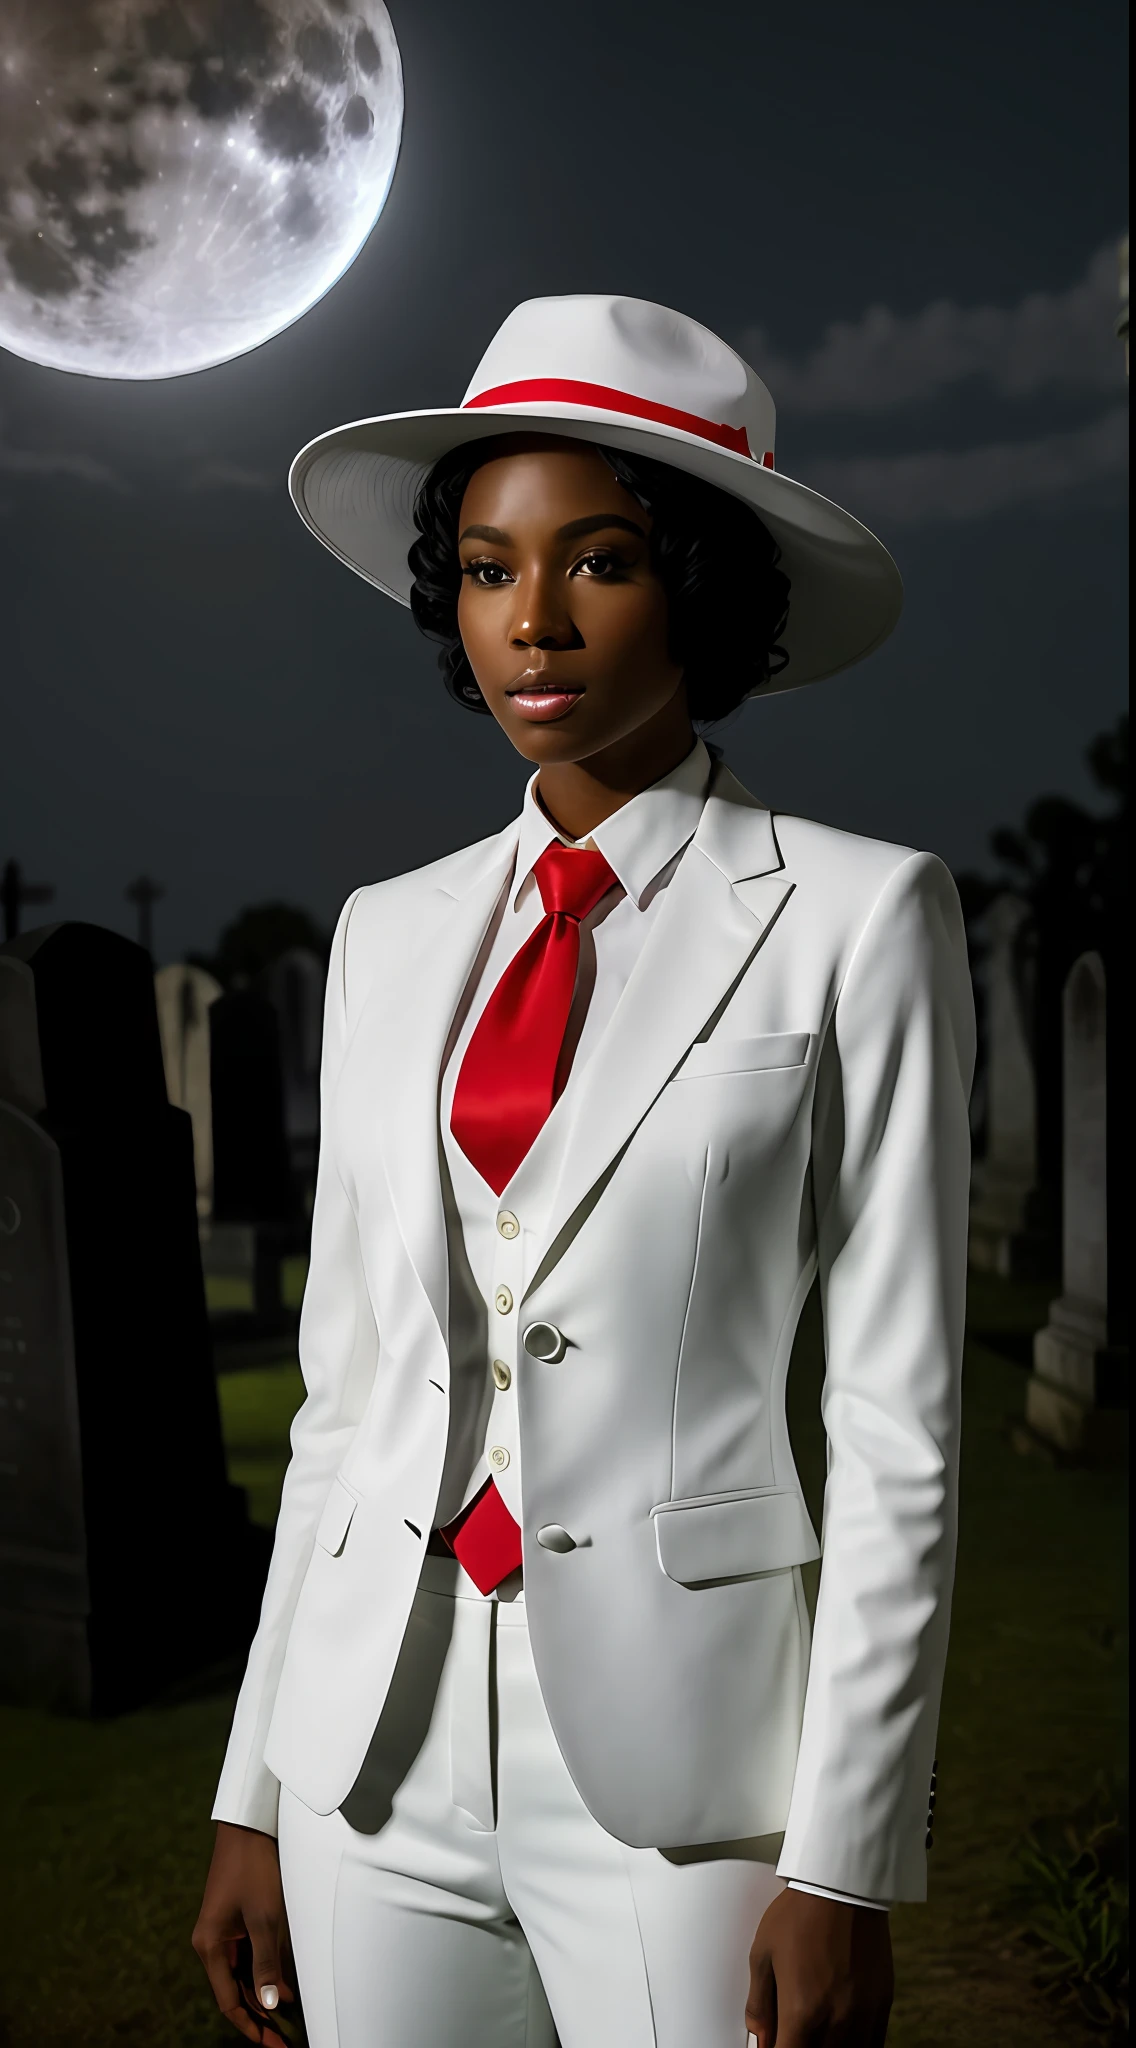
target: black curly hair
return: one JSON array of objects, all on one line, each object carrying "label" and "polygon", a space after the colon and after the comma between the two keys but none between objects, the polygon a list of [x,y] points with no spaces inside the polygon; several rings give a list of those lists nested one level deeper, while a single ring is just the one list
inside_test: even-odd
[{"label": "black curly hair", "polygon": [[[621,483],[651,516],[650,556],[668,597],[671,658],[682,666],[692,720],[705,727],[729,715],[754,688],[780,672],[789,657],[779,642],[788,617],[790,581],[779,568],[780,550],[757,513],[739,499],[663,462],[598,444],[593,444]],[[455,447],[434,466],[418,493],[413,516],[421,537],[411,545],[408,559],[413,575],[410,608],[421,631],[440,645],[439,663],[448,694],[468,710],[489,712],[468,662],[456,622],[461,579],[456,528],[466,488],[475,470],[508,447],[506,436]],[[749,631],[738,634],[739,599],[743,599]]]}]

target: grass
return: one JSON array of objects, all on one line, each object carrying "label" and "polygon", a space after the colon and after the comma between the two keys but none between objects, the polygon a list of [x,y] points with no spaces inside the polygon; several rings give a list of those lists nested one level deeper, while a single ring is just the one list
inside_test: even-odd
[{"label": "grass", "polygon": [[298,1364],[287,1360],[279,1364],[219,1375],[218,1384],[230,1480],[246,1489],[252,1518],[267,1528],[274,1526],[283,1478],[290,1454],[288,1429],[304,1392]]},{"label": "grass", "polygon": [[[902,1907],[892,1915],[899,1987],[888,2048],[1063,2048],[1100,2039],[1076,2010],[1058,2004],[1039,1986],[1039,1954],[1020,1934],[1021,1847],[1038,1821],[1082,1811],[1100,1775],[1120,1772],[1125,1754],[1125,1487],[1122,1475],[1062,1471],[1018,1458],[1009,1447],[1009,1426],[1021,1415],[1025,1384],[1018,1364],[1046,1293],[983,1278],[975,1288],[972,1321],[985,1341],[967,1346],[962,1535],[952,1643],[939,1746],[939,1796],[928,1908]],[[210,1850],[209,1808],[239,1674],[218,1670],[143,1712],[95,1725],[0,1708],[4,1769],[0,1783],[0,2048],[215,2048],[236,2039],[215,2014],[188,1943]],[[232,1477],[247,1487],[256,1519],[272,1524],[287,1456],[287,1426],[301,1389],[294,1361],[220,1377],[222,1409]],[[823,1482],[824,1452],[818,1424],[819,1334],[811,1307],[803,1323],[791,1385],[792,1424],[807,1490],[815,1506]],[[176,1615],[155,1615],[153,1627],[176,1626]]]},{"label": "grass", "polygon": [[1080,1809],[1102,1770],[1119,1774],[1126,1760],[1126,1486],[1122,1475],[1063,1471],[1016,1456],[1007,1446],[1008,1429],[1021,1413],[1024,1388],[1020,1369],[977,1345],[968,1350],[962,1520],[958,1580],[939,1744],[938,1796],[929,1911],[905,1908],[893,1916],[900,1989],[891,2039],[896,2048],[981,2041],[1045,2048],[1093,2037],[1041,1996],[1034,1982],[1036,1958],[1010,1934],[1018,1920],[1010,1897],[1019,1843],[1040,1816]]},{"label": "grass", "polygon": [[[210,1315],[251,1312],[254,1307],[254,1287],[251,1275],[206,1273],[205,1278],[206,1300]],[[281,1261],[280,1268],[281,1301],[284,1309],[298,1311],[301,1304],[306,1276],[307,1261],[304,1255],[291,1255]]]},{"label": "grass", "polygon": [[1094,1797],[1078,1815],[1040,1822],[1028,1835],[1021,1854],[1020,1898],[1026,1935],[1038,1953],[1041,1975],[1053,1994],[1070,2009],[1077,2009],[1115,2040],[1127,2035],[1129,2018],[1128,1855],[1127,1800],[1121,1788],[1109,1785],[1105,1777]]}]

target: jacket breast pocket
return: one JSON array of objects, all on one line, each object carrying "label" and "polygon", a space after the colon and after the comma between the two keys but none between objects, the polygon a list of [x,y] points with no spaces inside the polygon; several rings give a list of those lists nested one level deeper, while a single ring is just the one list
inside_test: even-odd
[{"label": "jacket breast pocket", "polygon": [[652,1509],[659,1562],[665,1575],[681,1584],[736,1578],[785,1569],[817,1559],[821,1551],[803,1500],[795,1488],[773,1487],[662,1503]]},{"label": "jacket breast pocket", "polygon": [[349,1529],[358,1504],[357,1498],[338,1477],[333,1482],[316,1530],[316,1543],[333,1556],[340,1556],[345,1546]]},{"label": "jacket breast pocket", "polygon": [[716,1035],[692,1046],[674,1078],[680,1080],[798,1068],[807,1062],[811,1033],[793,1032],[760,1035],[741,1039],[720,1038]]}]

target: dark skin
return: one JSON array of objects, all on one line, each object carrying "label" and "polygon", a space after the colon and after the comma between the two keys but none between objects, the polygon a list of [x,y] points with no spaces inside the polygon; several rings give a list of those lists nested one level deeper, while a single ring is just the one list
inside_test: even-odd
[{"label": "dark skin", "polygon": [[[288,1926],[275,1838],[252,1828],[219,1822],[199,1918],[191,1942],[206,1971],[219,2009],[244,2038],[265,2048],[286,2048],[284,2040],[265,2015],[263,2007],[291,2003],[294,1997]],[[252,1945],[252,1982],[259,2005],[250,2007],[242,1996],[235,1973],[240,1944],[246,1937]]]},{"label": "dark skin", "polygon": [[[463,645],[487,706],[516,749],[539,769],[536,793],[563,835],[581,841],[618,808],[677,766],[695,743],[683,678],[668,649],[666,594],[650,559],[650,519],[594,449],[574,440],[534,434],[508,437],[470,479],[457,523],[463,577],[457,614]],[[894,1982],[888,1913],[785,1889],[766,1910],[752,1944],[745,2026],[761,2048],[884,2048]],[[219,2005],[247,2040],[280,2048],[280,2035],[242,2006],[232,1970],[238,1941],[246,1932],[252,1941],[254,1986],[275,1986],[282,2003],[291,1999],[288,1935],[275,1841],[253,1830],[220,1823],[194,1944],[208,1972]]]},{"label": "dark skin", "polygon": [[[517,750],[539,768],[537,790],[544,809],[567,837],[581,839],[636,794],[677,766],[695,743],[682,675],[667,649],[667,597],[650,563],[649,518],[594,449],[580,442],[528,435],[510,437],[508,450],[474,472],[457,521],[462,578],[457,621],[471,668],[489,709]],[[551,719],[525,714],[533,698],[564,693],[569,701]]]}]

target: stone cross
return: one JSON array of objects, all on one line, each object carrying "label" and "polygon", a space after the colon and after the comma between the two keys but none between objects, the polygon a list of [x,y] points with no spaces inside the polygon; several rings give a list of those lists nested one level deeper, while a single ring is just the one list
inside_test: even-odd
[{"label": "stone cross", "polygon": [[5,941],[15,938],[20,930],[21,912],[24,906],[44,904],[52,900],[55,894],[54,885],[27,883],[17,859],[10,858],[0,874],[0,909],[2,909]]},{"label": "stone cross", "polygon": [[126,899],[136,905],[138,913],[138,942],[147,953],[153,954],[153,906],[165,893],[164,887],[143,873],[129,885],[124,892]]},{"label": "stone cross", "polygon": [[1127,1353],[1110,1341],[1109,1303],[1107,1009],[1105,969],[1099,953],[1082,954],[1069,973],[1063,995],[1063,1138],[1062,1295],[1051,1304],[1048,1323],[1034,1339],[1034,1369],[1027,1386],[1026,1421],[1035,1445],[1047,1446],[1059,1456],[1112,1462],[1127,1434],[1117,1410],[1127,1397]]}]

